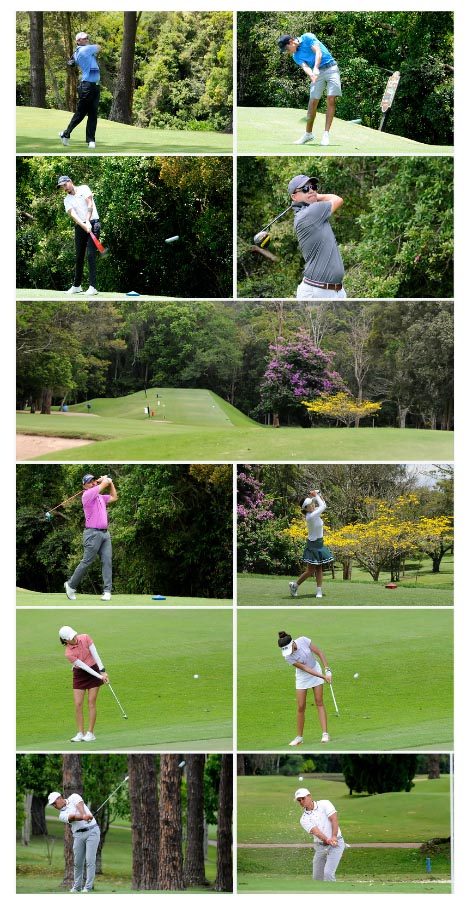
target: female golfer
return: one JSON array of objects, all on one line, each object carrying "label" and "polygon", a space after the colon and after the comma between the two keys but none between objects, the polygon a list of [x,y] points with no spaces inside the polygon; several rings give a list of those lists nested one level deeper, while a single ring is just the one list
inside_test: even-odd
[{"label": "female golfer", "polygon": [[[329,742],[330,738],[327,729],[327,717],[323,702],[323,682],[331,683],[331,673],[324,654],[309,638],[302,636],[294,640],[286,631],[279,631],[278,636],[278,645],[286,662],[296,668],[297,724],[297,735],[288,745],[295,746],[303,743],[303,732],[308,689],[312,688],[322,730],[321,743]],[[324,668],[324,675],[321,671],[321,667],[314,655],[318,656]]]},{"label": "female golfer", "polygon": [[[70,740],[74,742],[89,742],[95,740],[94,729],[96,718],[96,702],[99,690],[103,683],[108,683],[109,679],[92,639],[88,634],[79,634],[69,626],[63,626],[59,631],[59,637],[62,644],[66,646],[65,656],[73,664],[73,690],[75,714],[78,730],[77,734]],[[88,712],[89,718],[88,731],[84,733],[84,715],[83,708],[86,690],[88,693]]]},{"label": "female golfer", "polygon": [[323,522],[320,516],[326,508],[326,504],[318,491],[311,491],[310,496],[300,501],[299,505],[307,523],[308,537],[303,556],[303,560],[306,568],[296,581],[289,582],[291,596],[296,597],[299,586],[307,579],[315,575],[317,585],[315,598],[323,598],[322,590],[323,566],[331,564],[334,558],[330,551],[323,543]]}]

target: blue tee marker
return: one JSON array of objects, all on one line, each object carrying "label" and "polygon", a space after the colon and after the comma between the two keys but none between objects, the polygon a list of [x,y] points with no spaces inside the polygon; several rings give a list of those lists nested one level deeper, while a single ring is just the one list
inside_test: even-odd
[{"label": "blue tee marker", "polygon": [[160,601],[162,600],[166,600],[166,597],[162,595],[154,595],[156,596],[152,596],[152,600],[156,600]]}]

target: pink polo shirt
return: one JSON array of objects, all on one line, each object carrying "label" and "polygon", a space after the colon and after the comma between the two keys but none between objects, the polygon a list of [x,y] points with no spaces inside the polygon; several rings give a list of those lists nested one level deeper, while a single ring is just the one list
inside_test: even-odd
[{"label": "pink polo shirt", "polygon": [[99,493],[99,487],[95,486],[85,490],[82,496],[82,501],[85,517],[85,527],[90,528],[107,529],[108,522],[106,505],[110,498],[110,494],[103,494]]},{"label": "pink polo shirt", "polygon": [[73,665],[78,658],[88,666],[93,667],[96,661],[92,656],[89,649],[93,642],[92,638],[88,634],[84,633],[77,636],[78,645],[67,644],[65,651],[66,657]]}]

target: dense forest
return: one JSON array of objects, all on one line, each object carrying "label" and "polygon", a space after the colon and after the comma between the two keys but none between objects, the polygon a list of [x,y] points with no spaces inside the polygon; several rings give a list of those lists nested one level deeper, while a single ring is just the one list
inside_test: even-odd
[{"label": "dense forest", "polygon": [[[381,405],[374,417],[362,420],[362,425],[413,427],[425,427],[448,430],[453,428],[453,305],[448,301],[394,302],[341,301],[310,304],[247,302],[230,303],[205,301],[157,303],[132,301],[119,303],[79,301],[68,304],[49,302],[17,302],[17,408],[43,411],[45,405],[71,404],[99,397],[117,397],[149,387],[208,388],[250,416],[264,422],[276,410],[282,425],[331,425],[331,418],[310,415],[302,402],[308,396],[319,397],[323,387],[312,381],[325,373],[335,373],[336,383],[360,401],[371,400]],[[293,364],[305,379],[305,385],[296,386],[292,379]],[[272,360],[278,356],[285,369],[273,373]]]},{"label": "dense forest", "polygon": [[141,127],[230,131],[232,124],[232,13],[220,11],[90,12],[57,11],[47,12],[17,12],[17,105],[74,110],[77,79],[76,69],[66,65],[75,48],[75,34],[82,30],[89,33],[92,43],[102,46],[99,56],[101,82],[100,117]]},{"label": "dense forest", "polygon": [[401,75],[398,91],[385,127],[388,132],[425,143],[453,145],[453,13],[449,11],[389,11],[336,12],[299,11],[291,12],[240,12],[237,17],[238,53],[238,103],[243,106],[264,107],[307,108],[309,82],[287,53],[279,54],[277,39],[284,33],[296,37],[311,31],[329,49],[339,65],[343,94],[337,105],[337,116],[346,121],[360,118],[364,125],[378,130],[382,114],[380,105],[389,76],[397,70]]}]

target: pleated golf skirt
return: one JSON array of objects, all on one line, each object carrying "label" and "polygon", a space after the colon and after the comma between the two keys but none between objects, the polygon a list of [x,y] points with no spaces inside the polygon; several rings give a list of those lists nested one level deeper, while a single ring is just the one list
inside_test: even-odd
[{"label": "pleated golf skirt", "polygon": [[[88,690],[86,689],[96,688],[104,684],[102,679],[99,679],[81,668],[73,667],[73,689]],[[97,672],[99,672],[99,666],[95,664],[91,667]]]},{"label": "pleated golf skirt", "polygon": [[333,562],[334,558],[329,549],[323,544],[323,538],[319,538],[313,541],[308,540],[303,555],[303,562],[314,565],[322,566],[327,565]]}]

